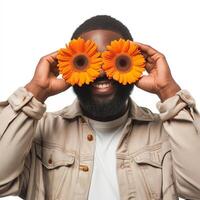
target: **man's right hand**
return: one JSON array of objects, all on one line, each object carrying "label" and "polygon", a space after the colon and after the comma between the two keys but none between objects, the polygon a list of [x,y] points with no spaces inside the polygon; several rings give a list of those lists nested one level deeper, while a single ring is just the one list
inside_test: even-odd
[{"label": "man's right hand", "polygon": [[34,75],[32,79],[25,87],[25,88],[33,94],[35,98],[43,103],[50,96],[52,96],[62,92],[68,89],[71,85],[67,83],[66,83],[64,79],[59,79],[56,77],[60,74],[57,67],[57,63],[58,64],[56,56],[57,56],[57,51],[52,53],[41,58],[36,68]]}]

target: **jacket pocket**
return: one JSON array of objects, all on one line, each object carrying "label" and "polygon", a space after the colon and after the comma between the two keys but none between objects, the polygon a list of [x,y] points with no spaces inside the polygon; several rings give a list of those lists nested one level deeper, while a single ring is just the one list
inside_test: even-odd
[{"label": "jacket pocket", "polygon": [[36,154],[41,164],[40,170],[43,172],[39,173],[42,175],[42,180],[43,184],[41,185],[40,183],[40,189],[44,190],[45,195],[47,199],[56,199],[60,193],[63,186],[65,182],[67,182],[69,186],[72,179],[72,172],[74,167],[75,161],[75,156],[74,154],[70,152],[66,152],[60,149],[53,147],[46,147],[38,145],[37,144],[36,150]]},{"label": "jacket pocket", "polygon": [[139,152],[135,154],[133,158],[139,167],[140,174],[141,174],[145,184],[146,189],[153,200],[154,198],[155,200],[162,199],[162,195],[163,175],[162,167],[163,160],[166,154],[171,152],[170,147],[168,142],[162,144],[161,143],[154,145],[149,146],[145,146],[144,148],[139,150]]}]

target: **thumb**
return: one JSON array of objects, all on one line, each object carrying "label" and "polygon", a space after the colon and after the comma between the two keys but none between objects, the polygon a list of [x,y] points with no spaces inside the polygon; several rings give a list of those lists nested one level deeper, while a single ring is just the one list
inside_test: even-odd
[{"label": "thumb", "polygon": [[66,83],[64,79],[59,79],[55,78],[52,83],[52,92],[55,93],[60,93],[66,90],[70,87],[71,87],[71,84],[67,83]]},{"label": "thumb", "polygon": [[152,80],[150,76],[149,78],[149,75],[143,75],[136,83],[135,81],[135,85],[139,88],[146,91],[150,92],[152,89],[152,83],[151,85]]},{"label": "thumb", "polygon": [[139,79],[139,80],[135,82],[135,84],[138,88],[142,88],[146,81],[145,79],[147,79],[147,75],[142,75]]}]

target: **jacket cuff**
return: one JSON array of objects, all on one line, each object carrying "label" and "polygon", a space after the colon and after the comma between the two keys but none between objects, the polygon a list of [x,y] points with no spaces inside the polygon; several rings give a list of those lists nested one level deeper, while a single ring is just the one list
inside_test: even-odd
[{"label": "jacket cuff", "polygon": [[8,99],[8,101],[11,106],[13,110],[17,112],[17,111],[21,110],[26,114],[31,117],[38,120],[41,119],[41,118],[46,110],[46,105],[41,103],[41,102],[36,99],[31,92],[27,91],[27,89],[23,87],[19,87]]},{"label": "jacket cuff", "polygon": [[164,121],[172,118],[176,116],[182,109],[186,107],[193,108],[195,107],[195,101],[188,91],[186,90],[181,90],[177,92],[175,96],[169,98],[162,103],[159,101],[156,105],[156,106],[160,113],[160,117],[162,121]]}]

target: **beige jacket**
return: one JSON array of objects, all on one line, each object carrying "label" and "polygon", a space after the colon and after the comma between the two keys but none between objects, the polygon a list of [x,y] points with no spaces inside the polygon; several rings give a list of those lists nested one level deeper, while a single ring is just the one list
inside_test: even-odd
[{"label": "beige jacket", "polygon": [[[82,115],[77,98],[72,105],[66,107],[60,111],[53,113],[45,113],[46,106],[35,99],[31,93],[27,92],[25,88],[20,88],[9,97],[7,101],[0,103],[0,197],[11,195],[16,195],[28,200],[87,200],[92,175],[95,146],[95,135],[87,122],[87,118]],[[117,149],[116,155],[117,163],[117,173],[121,200],[156,200],[160,199],[167,200],[175,200],[179,197],[196,200],[200,198],[200,116],[195,107],[195,101],[186,90],[181,90],[175,96],[168,99],[165,102],[156,104],[161,114],[154,114],[149,110],[145,108],[139,107],[129,97],[129,117],[127,121],[125,131]]]}]

